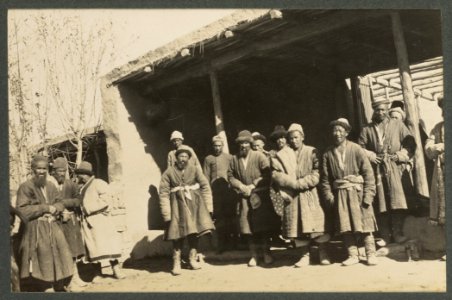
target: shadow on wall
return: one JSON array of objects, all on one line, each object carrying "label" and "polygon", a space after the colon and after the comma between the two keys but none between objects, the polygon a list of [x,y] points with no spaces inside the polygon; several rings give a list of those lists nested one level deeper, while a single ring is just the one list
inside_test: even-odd
[{"label": "shadow on wall", "polygon": [[159,202],[159,195],[157,187],[151,184],[148,191],[150,196],[150,197],[148,201],[148,229],[151,230],[163,230],[165,225],[164,222],[161,212]]}]

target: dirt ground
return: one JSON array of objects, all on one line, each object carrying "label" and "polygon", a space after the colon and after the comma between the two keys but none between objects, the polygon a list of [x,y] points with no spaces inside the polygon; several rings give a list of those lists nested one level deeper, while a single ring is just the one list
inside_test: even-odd
[{"label": "dirt ground", "polygon": [[[84,292],[333,292],[442,292],[446,291],[446,263],[435,259],[412,262],[399,261],[384,257],[379,257],[379,265],[370,267],[362,263],[352,266],[344,267],[337,263],[327,266],[312,265],[304,268],[293,268],[296,257],[279,257],[271,267],[264,267],[260,266],[253,268],[246,267],[247,257],[246,251],[239,257],[228,259],[211,259],[207,257],[202,269],[196,271],[184,269],[181,276],[173,276],[169,273],[171,266],[171,258],[157,258],[125,263],[124,272],[127,277],[122,280],[115,280],[109,275],[98,277],[84,289]],[[104,273],[111,272],[105,268]]]}]

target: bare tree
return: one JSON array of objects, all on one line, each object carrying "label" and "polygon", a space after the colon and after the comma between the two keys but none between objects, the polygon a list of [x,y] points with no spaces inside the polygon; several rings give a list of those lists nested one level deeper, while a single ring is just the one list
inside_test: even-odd
[{"label": "bare tree", "polygon": [[43,46],[46,86],[52,103],[56,109],[52,114],[57,118],[68,139],[77,150],[76,166],[82,161],[84,144],[83,138],[88,127],[100,127],[101,121],[99,82],[101,65],[113,59],[113,46],[112,25],[111,21],[98,20],[93,24],[87,24],[78,16],[55,18],[49,18],[43,14],[35,18],[39,42]]}]

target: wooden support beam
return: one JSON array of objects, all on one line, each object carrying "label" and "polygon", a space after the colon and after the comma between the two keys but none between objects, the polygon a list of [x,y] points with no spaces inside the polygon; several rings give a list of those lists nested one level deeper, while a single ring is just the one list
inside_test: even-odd
[{"label": "wooden support beam", "polygon": [[248,42],[242,47],[234,51],[223,53],[225,54],[214,53],[210,54],[210,60],[207,58],[205,63],[175,72],[169,76],[164,76],[155,79],[154,87],[158,89],[177,84],[191,78],[203,76],[213,70],[217,71],[232,63],[254,55],[259,52],[274,50],[288,45],[342,28],[363,20],[384,16],[384,13],[376,11],[358,13],[350,11],[340,11],[326,18],[322,18],[304,25],[305,26],[295,26],[280,33],[252,43]]},{"label": "wooden support beam", "polygon": [[225,153],[229,153],[229,150],[227,138],[225,131],[224,124],[224,120],[222,111],[220,94],[217,75],[215,71],[211,71],[209,74],[210,78],[211,88],[212,91],[213,105],[215,117],[215,123],[216,133],[222,138],[224,142],[224,146],[223,150]]},{"label": "wooden support beam", "polygon": [[399,13],[397,12],[391,12],[391,17],[393,34],[402,86],[402,90],[404,98],[406,117],[406,122],[408,127],[414,135],[417,146],[414,157],[414,162],[415,166],[414,173],[414,179],[417,193],[426,197],[429,197],[429,186],[427,180],[422,142],[421,142],[419,126],[419,113],[417,108],[417,104],[412,84],[407,50],[402,26]]}]

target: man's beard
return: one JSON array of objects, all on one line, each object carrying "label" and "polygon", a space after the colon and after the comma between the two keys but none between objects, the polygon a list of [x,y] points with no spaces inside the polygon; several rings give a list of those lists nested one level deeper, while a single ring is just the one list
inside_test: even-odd
[{"label": "man's beard", "polygon": [[66,177],[62,176],[55,175],[54,177],[58,183],[59,184],[63,184],[65,180],[65,178]]},{"label": "man's beard", "polygon": [[39,175],[35,175],[33,179],[34,184],[38,187],[41,188],[42,188],[46,185],[47,179],[47,175],[45,174],[41,176]]},{"label": "man's beard", "polygon": [[249,149],[240,149],[239,152],[240,157],[246,157],[249,151]]}]

